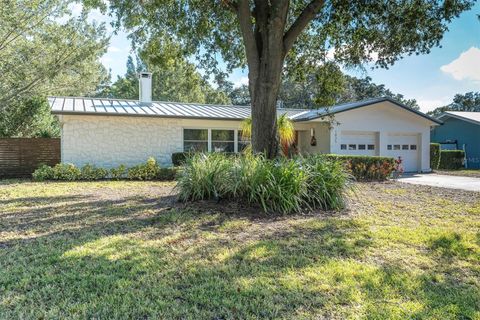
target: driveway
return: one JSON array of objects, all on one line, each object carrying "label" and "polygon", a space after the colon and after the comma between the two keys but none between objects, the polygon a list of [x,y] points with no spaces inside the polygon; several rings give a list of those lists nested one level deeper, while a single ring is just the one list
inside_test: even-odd
[{"label": "driveway", "polygon": [[480,178],[468,177],[446,175],[442,175],[430,173],[431,174],[406,174],[402,177],[398,179],[398,181],[406,183],[424,185],[447,188],[464,190],[471,191],[476,191],[480,192]]}]

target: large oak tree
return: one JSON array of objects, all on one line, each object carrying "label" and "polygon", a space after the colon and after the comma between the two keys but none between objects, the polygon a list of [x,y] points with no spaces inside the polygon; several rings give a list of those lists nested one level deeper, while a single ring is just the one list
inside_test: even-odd
[{"label": "large oak tree", "polygon": [[[283,71],[321,63],[332,53],[337,61],[352,67],[372,60],[378,67],[388,67],[403,55],[427,53],[434,46],[438,46],[450,20],[471,7],[473,0],[447,0],[443,1],[421,0],[254,0],[111,0],[105,5],[118,18],[116,26],[123,26],[132,31],[133,43],[145,41],[152,37],[168,37],[181,44],[184,54],[188,56],[195,55],[203,67],[210,71],[220,71],[219,56],[225,61],[228,69],[247,66],[249,73],[249,89],[252,101],[252,142],[254,150],[272,157],[276,155],[278,148],[276,125],[276,104]],[[84,0],[88,4],[102,5],[102,0]]]}]

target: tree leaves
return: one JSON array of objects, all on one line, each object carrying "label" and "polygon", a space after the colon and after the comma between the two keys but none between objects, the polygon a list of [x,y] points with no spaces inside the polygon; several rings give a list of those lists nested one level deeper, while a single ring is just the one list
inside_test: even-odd
[{"label": "tree leaves", "polygon": [[104,35],[105,27],[88,23],[86,14],[76,17],[71,17],[67,5],[72,1],[48,0],[20,1],[0,0],[0,62],[0,109],[15,100],[19,100],[37,95],[52,94],[82,94],[92,91],[106,72],[97,59],[105,52],[109,40]]}]

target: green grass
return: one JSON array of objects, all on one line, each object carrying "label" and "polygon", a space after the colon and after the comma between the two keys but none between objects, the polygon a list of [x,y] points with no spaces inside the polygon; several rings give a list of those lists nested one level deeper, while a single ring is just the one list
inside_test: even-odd
[{"label": "green grass", "polygon": [[200,203],[190,207],[177,204],[171,194],[172,184],[153,182],[105,182],[37,183],[10,180],[0,182],[0,319],[72,318],[253,319],[262,318],[305,319],[332,318],[407,319],[480,319],[480,194],[396,183],[376,184],[358,184],[355,195],[350,195],[349,208],[344,211],[282,217],[242,214],[241,208],[231,204]]}]

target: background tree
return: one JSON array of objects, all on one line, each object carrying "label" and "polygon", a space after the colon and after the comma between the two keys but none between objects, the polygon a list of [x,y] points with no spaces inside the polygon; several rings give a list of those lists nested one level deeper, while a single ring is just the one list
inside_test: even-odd
[{"label": "background tree", "polygon": [[[252,105],[252,144],[255,152],[265,152],[268,157],[276,156],[278,146],[276,126],[276,105],[284,66],[288,69],[296,69],[315,65],[324,60],[329,52],[333,51],[336,60],[350,67],[374,60],[371,54],[376,53],[375,65],[383,67],[393,64],[401,55],[428,53],[431,47],[438,45],[451,19],[470,8],[474,1],[465,0],[447,1],[420,0],[416,1],[393,0],[385,1],[301,0],[279,0],[273,1],[251,0],[162,0],[151,1],[110,0],[106,5],[117,18],[117,26],[122,25],[129,29],[134,43],[138,43],[152,38],[171,38],[178,42],[185,56],[195,55],[202,66],[212,73],[220,69],[220,56],[229,70],[238,67],[249,66],[249,88]],[[101,0],[84,0],[89,4],[103,5]]]},{"label": "background tree", "polygon": [[94,91],[100,81],[109,75],[98,59],[107,51],[108,39],[104,36],[105,26],[88,23],[86,12],[78,17],[73,17],[67,6],[73,1],[57,0],[0,0],[0,134],[10,136],[28,136],[59,132],[50,126],[56,124],[45,108],[45,96],[49,94],[64,95],[83,95]]},{"label": "background tree", "polygon": [[42,97],[34,96],[36,97],[25,98],[21,100],[15,100],[15,102],[9,104],[2,110],[0,120],[0,137],[55,137],[60,135],[60,129],[58,123],[57,118],[50,114],[50,107],[46,99]]},{"label": "background tree", "polygon": [[464,94],[456,94],[453,99],[453,102],[445,106],[436,108],[432,111],[428,112],[429,115],[436,117],[447,111],[457,111],[476,112],[480,112],[480,92],[469,92]]},{"label": "background tree", "polygon": [[362,100],[379,97],[389,97],[394,99],[416,110],[419,110],[419,105],[415,99],[409,99],[405,98],[402,94],[394,93],[389,89],[382,84],[378,85],[372,82],[372,80],[370,77],[360,78],[345,75],[346,79],[346,88],[344,92],[339,95],[338,102],[350,102]]},{"label": "background tree", "polygon": [[[298,79],[288,73],[283,79],[279,94],[279,98],[282,107],[289,108],[314,108],[327,107],[341,103],[345,103],[386,96],[394,99],[418,111],[419,107],[415,99],[407,99],[401,94],[394,93],[383,84],[379,85],[373,83],[371,77],[358,78],[344,74],[337,66],[331,64],[327,64],[313,72],[308,74]],[[249,105],[250,101],[248,86],[244,85],[233,89],[227,93],[234,104]]]},{"label": "background tree", "polygon": [[227,93],[233,105],[251,105],[250,93],[249,92],[248,85],[241,85],[241,86],[233,88],[233,86],[231,90],[227,91]]},{"label": "background tree", "polygon": [[153,100],[166,101],[189,102],[220,104],[228,104],[231,102],[226,93],[219,89],[214,89],[198,72],[194,64],[187,61],[178,51],[178,47],[171,43],[167,45],[160,42],[152,41],[141,50],[135,64],[133,57],[129,56],[127,62],[127,69],[126,73],[123,77],[119,77],[111,86],[106,88],[97,94],[97,96],[107,96],[115,98],[138,99],[139,93],[139,82],[137,76],[138,72],[147,70],[153,73],[152,86],[153,91],[152,96]]}]

